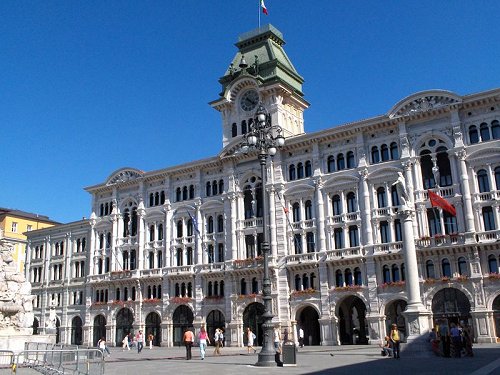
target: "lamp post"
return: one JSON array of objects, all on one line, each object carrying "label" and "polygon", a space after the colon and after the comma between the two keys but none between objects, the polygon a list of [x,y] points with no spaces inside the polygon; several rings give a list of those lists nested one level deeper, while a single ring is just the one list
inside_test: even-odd
[{"label": "lamp post", "polygon": [[271,118],[265,107],[259,102],[255,115],[254,121],[248,133],[243,136],[243,140],[240,146],[242,152],[246,154],[253,149],[258,151],[258,158],[261,169],[261,177],[262,185],[261,189],[263,222],[263,241],[261,245],[264,256],[263,292],[264,312],[262,316],[264,320],[262,325],[264,333],[262,349],[258,356],[258,361],[255,366],[266,366],[264,367],[276,366],[273,338],[271,283],[269,275],[269,256],[270,248],[268,226],[268,203],[266,195],[266,165],[268,156],[274,156],[279,148],[284,145],[285,139],[282,134],[282,130],[280,126],[271,124]]}]

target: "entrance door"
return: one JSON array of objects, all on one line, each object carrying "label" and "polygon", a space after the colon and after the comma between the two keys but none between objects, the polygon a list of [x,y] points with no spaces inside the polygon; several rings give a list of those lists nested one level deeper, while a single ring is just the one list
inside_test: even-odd
[{"label": "entrance door", "polygon": [[77,316],[72,319],[71,332],[71,344],[74,345],[82,345],[82,320],[81,318]]},{"label": "entrance door", "polygon": [[[255,302],[247,306],[243,314],[243,318],[244,332],[246,332],[246,328],[250,327],[252,331],[256,336],[256,345],[261,346],[263,341],[263,333],[262,326],[263,320],[262,316],[265,310],[264,305],[260,303]],[[246,346],[247,340],[246,333],[244,336],[244,342]]]},{"label": "entrance door", "polygon": [[97,344],[100,338],[105,337],[106,337],[106,320],[104,316],[102,315],[98,315],[94,318],[93,333],[93,346],[97,346]]},{"label": "entrance door", "polygon": [[459,324],[463,322],[464,324],[472,326],[472,321],[470,313],[470,303],[466,295],[456,288],[445,288],[436,293],[432,301],[432,309],[434,321],[434,325],[440,328],[447,328],[449,333],[449,328],[451,323]]},{"label": "entrance door", "polygon": [[492,306],[495,325],[495,329],[497,340],[498,343],[500,340],[500,295],[495,298],[495,299]]},{"label": "entrance door", "polygon": [[312,307],[308,306],[301,311],[297,320],[299,326],[303,329],[304,333],[304,345],[320,345],[321,340],[320,333],[320,328],[318,320],[319,316],[316,310]]},{"label": "entrance door", "polygon": [[339,333],[340,339],[342,345],[357,344],[368,344],[367,331],[368,333],[366,317],[366,307],[363,301],[359,297],[353,296],[349,296],[342,301],[339,305],[338,310]]},{"label": "entrance door", "polygon": [[[154,337],[153,344],[155,346],[160,346],[161,340],[161,319],[159,315],[155,312],[152,312],[147,315],[145,323],[146,323],[145,338],[147,338],[151,333]],[[149,341],[147,344],[149,345]]]},{"label": "entrance door", "polygon": [[131,310],[127,308],[123,308],[116,314],[116,326],[115,345],[120,347],[125,336],[133,332],[133,324],[134,318],[133,314]]},{"label": "entrance door", "polygon": [[407,302],[403,300],[395,300],[387,305],[385,309],[386,321],[386,334],[389,334],[392,324],[397,324],[399,330],[402,335],[401,340],[406,343],[406,327],[404,315],[402,313],[406,310]]},{"label": "entrance door", "polygon": [[173,315],[173,344],[177,346],[183,345],[182,341],[184,330],[193,326],[193,312],[189,307],[185,305],[180,305],[182,306],[177,307]]},{"label": "entrance door", "polygon": [[211,343],[212,341],[215,346],[215,343],[213,339],[212,339],[215,335],[215,329],[219,328],[221,329],[225,329],[225,319],[223,313],[218,310],[212,310],[208,315],[206,321],[206,328],[210,338],[211,338]]}]

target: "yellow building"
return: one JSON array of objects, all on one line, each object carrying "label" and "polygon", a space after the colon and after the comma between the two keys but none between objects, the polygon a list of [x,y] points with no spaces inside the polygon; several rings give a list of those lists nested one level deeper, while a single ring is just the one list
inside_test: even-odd
[{"label": "yellow building", "polygon": [[0,208],[0,240],[6,241],[14,246],[14,251],[13,256],[19,268],[19,271],[24,273],[25,255],[27,242],[27,238],[25,233],[34,230],[51,227],[60,223],[50,220],[48,216],[30,213],[18,210],[5,208]]}]

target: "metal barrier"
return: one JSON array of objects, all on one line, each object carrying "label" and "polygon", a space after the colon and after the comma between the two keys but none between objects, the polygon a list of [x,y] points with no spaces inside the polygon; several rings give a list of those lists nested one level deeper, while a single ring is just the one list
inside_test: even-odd
[{"label": "metal barrier", "polygon": [[[22,374],[28,373],[33,373],[34,369],[37,373],[49,374],[95,375],[104,375],[104,358],[101,350],[94,348],[82,348],[75,346],[69,348],[59,345],[41,344],[37,344],[35,349],[27,349],[16,354],[11,351],[0,351],[0,374],[17,373]],[[26,347],[33,348],[33,345],[27,343]]]}]

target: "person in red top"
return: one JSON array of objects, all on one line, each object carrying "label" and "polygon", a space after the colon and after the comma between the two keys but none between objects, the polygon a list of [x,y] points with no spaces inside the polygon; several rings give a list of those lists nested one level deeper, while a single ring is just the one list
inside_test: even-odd
[{"label": "person in red top", "polygon": [[192,331],[187,328],[186,328],[184,333],[183,340],[186,347],[186,358],[187,360],[191,360],[192,356],[191,350],[193,345],[194,339],[194,335]]}]

